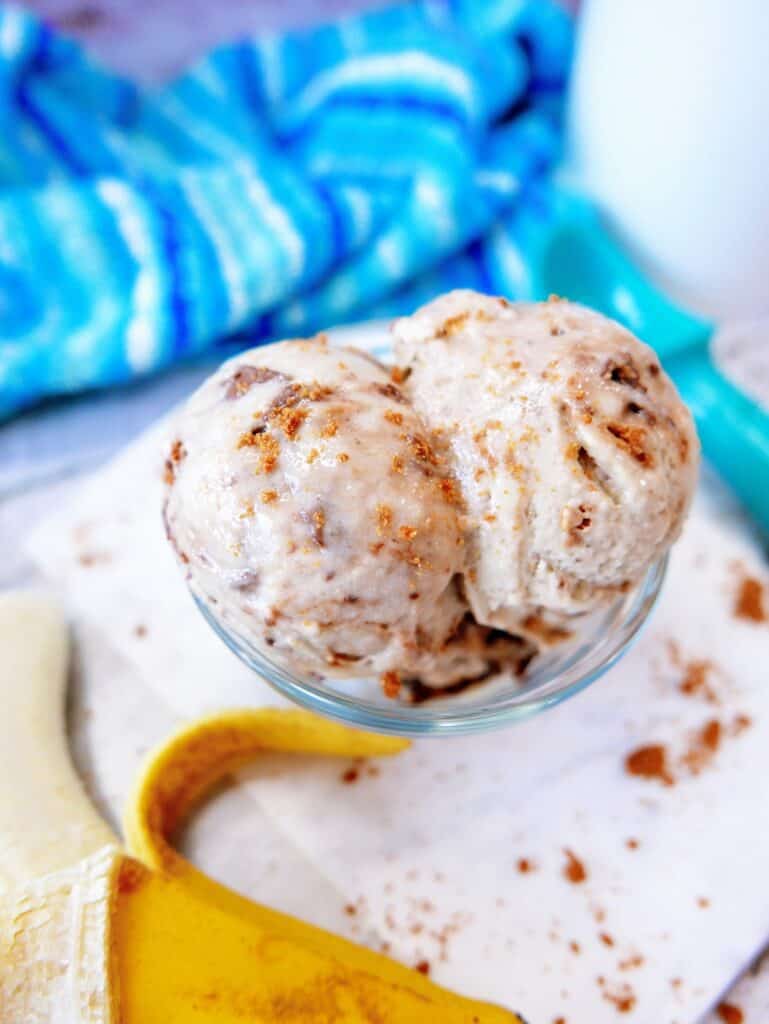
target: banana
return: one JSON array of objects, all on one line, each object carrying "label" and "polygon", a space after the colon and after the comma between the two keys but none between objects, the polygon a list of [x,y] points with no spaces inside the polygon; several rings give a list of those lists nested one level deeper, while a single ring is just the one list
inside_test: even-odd
[{"label": "banana", "polygon": [[395,754],[406,745],[400,741],[356,732],[299,711],[262,710],[227,712],[184,728],[147,760],[125,815],[129,848],[137,857],[125,855],[89,803],[67,757],[62,718],[67,636],[61,618],[51,606],[30,597],[0,597],[0,704],[5,705],[0,755],[0,783],[0,878],[16,887],[0,895],[0,1022],[7,1024],[277,1024],[521,1024],[521,1019],[502,1009],[453,995],[406,967],[290,917],[255,904],[207,878],[172,848],[171,836],[219,778],[267,750],[351,757]]},{"label": "banana", "polygon": [[118,1024],[117,991],[112,980],[111,949],[115,898],[122,856],[114,846],[106,846],[101,851],[58,871],[27,881],[24,885],[0,898],[0,1021],[4,1024]]},{"label": "banana", "polygon": [[75,772],[68,753],[64,722],[64,707],[69,648],[66,624],[52,602],[31,593],[0,594],[0,895],[9,885],[71,865],[101,847],[118,841],[90,803]]}]

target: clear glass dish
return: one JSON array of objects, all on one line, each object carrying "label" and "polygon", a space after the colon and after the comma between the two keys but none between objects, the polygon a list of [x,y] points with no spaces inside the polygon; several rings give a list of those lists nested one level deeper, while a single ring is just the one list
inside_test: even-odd
[{"label": "clear glass dish", "polygon": [[200,611],[227,646],[264,680],[289,699],[313,711],[357,727],[402,736],[437,735],[470,733],[507,725],[561,702],[596,681],[626,653],[653,609],[667,569],[667,555],[651,567],[639,584],[582,626],[572,639],[537,655],[520,680],[505,674],[471,686],[459,694],[436,698],[418,705],[384,696],[377,679],[341,680],[330,678],[319,681],[302,678],[286,670],[216,617],[211,608],[195,595]]}]

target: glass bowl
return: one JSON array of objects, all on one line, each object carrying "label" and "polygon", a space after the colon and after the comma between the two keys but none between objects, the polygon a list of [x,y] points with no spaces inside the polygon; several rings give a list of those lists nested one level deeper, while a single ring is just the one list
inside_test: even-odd
[{"label": "glass bowl", "polygon": [[582,624],[573,639],[550,648],[535,657],[521,679],[506,674],[469,686],[462,693],[435,698],[417,705],[384,696],[377,678],[312,680],[295,675],[267,657],[264,652],[217,617],[210,606],[194,594],[202,614],[228,647],[264,680],[289,699],[313,711],[360,728],[402,736],[435,735],[470,733],[507,725],[561,702],[588,686],[610,669],[627,651],[650,614],[662,586],[667,566],[667,555],[651,567],[640,582],[605,609]]}]

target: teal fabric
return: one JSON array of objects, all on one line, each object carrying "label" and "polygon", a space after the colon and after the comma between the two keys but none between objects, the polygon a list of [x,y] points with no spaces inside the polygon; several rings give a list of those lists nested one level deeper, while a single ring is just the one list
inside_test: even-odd
[{"label": "teal fabric", "polygon": [[559,154],[559,118],[572,47],[572,20],[550,0],[433,0],[388,8],[315,29],[244,40],[215,50],[181,78],[151,93],[96,66],[81,49],[20,8],[0,5],[0,416],[7,416],[45,397],[125,381],[213,349],[308,333],[341,322],[402,312],[448,287],[463,285],[523,298],[532,292],[527,267],[556,199],[547,177]]}]

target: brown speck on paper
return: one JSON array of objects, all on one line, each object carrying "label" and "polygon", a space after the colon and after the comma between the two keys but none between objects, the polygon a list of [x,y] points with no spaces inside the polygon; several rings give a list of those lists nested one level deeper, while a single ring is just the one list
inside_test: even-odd
[{"label": "brown speck on paper", "polygon": [[563,875],[567,880],[573,884],[579,884],[584,882],[587,878],[587,871],[582,861],[568,848],[563,848],[567,859],[563,869]]},{"label": "brown speck on paper", "polygon": [[756,577],[744,576],[740,581],[735,599],[733,613],[736,618],[746,621],[759,624],[769,621],[769,613],[767,609],[763,584]]},{"label": "brown speck on paper", "polygon": [[633,990],[629,985],[625,983],[615,988],[610,988],[603,986],[602,994],[604,999],[614,1005],[619,1013],[629,1013],[635,1008],[637,1001],[636,996]]},{"label": "brown speck on paper", "polygon": [[682,762],[691,773],[696,775],[709,765],[719,748],[722,740],[722,725],[717,719],[711,719],[702,726],[695,734],[691,740],[687,749],[682,758]]},{"label": "brown speck on paper", "polygon": [[111,562],[112,559],[109,553],[102,551],[93,551],[91,552],[83,552],[78,557],[78,561],[81,566],[85,568],[89,568],[99,564],[105,564]]},{"label": "brown speck on paper", "polygon": [[744,1014],[741,1008],[735,1004],[727,1002],[721,1002],[716,1009],[716,1013],[720,1020],[725,1024],[743,1024],[744,1019]]},{"label": "brown speck on paper", "polygon": [[679,686],[680,692],[686,696],[701,696],[711,703],[718,703],[718,698],[711,682],[711,676],[715,668],[711,661],[694,659],[683,665],[684,674]]},{"label": "brown speck on paper", "polygon": [[627,970],[639,968],[644,964],[644,957],[639,954],[634,954],[622,960],[618,964],[619,970]]},{"label": "brown speck on paper", "polygon": [[662,744],[650,744],[638,748],[625,757],[625,771],[630,775],[645,779],[658,781],[667,786],[674,785],[674,780],[669,770],[666,749]]}]

